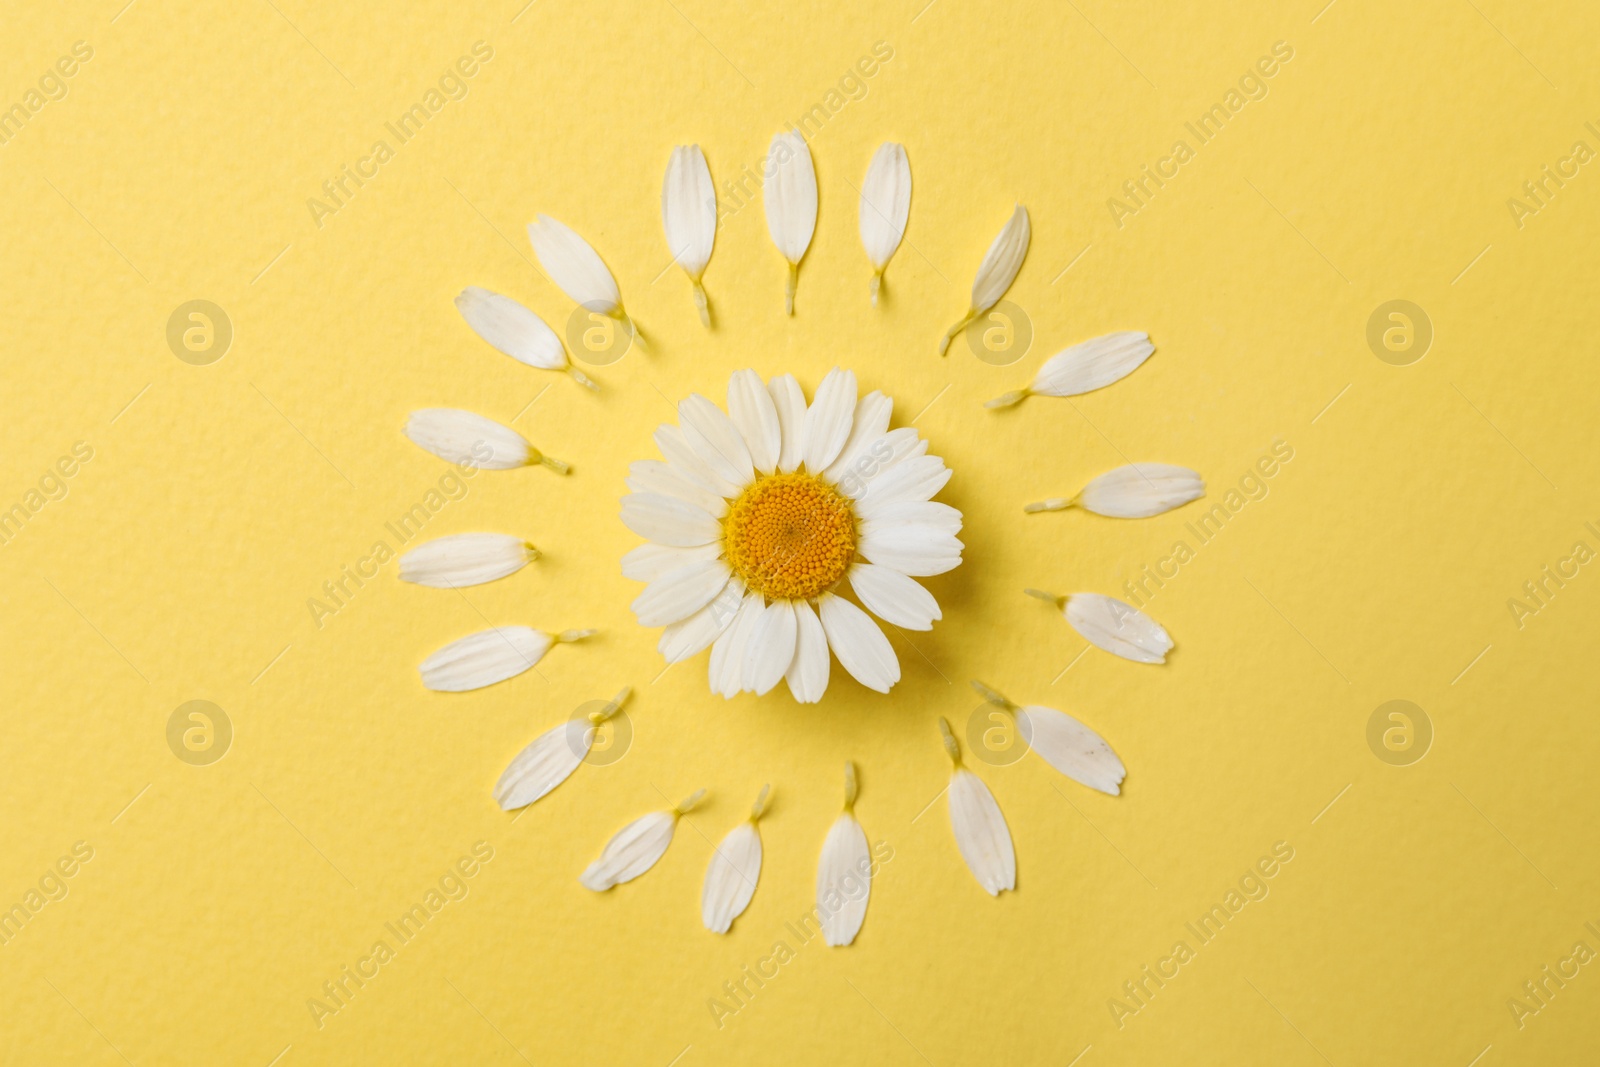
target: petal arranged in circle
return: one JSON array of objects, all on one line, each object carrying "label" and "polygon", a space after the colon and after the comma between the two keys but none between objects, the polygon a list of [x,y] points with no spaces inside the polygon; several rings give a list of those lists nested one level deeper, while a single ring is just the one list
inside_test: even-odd
[{"label": "petal arranged in circle", "polygon": [[825,943],[836,947],[852,944],[864,920],[869,898],[872,868],[871,856],[865,832],[852,813],[846,811],[837,817],[825,839],[819,860],[816,897]]},{"label": "petal arranged in circle", "polygon": [[687,618],[666,627],[658,643],[658,649],[670,666],[698,653],[708,647],[729,628],[737,615],[745,594],[744,582],[736,575],[729,578],[725,586],[711,602]]},{"label": "petal arranged in circle", "polygon": [[501,808],[510,811],[533,803],[549,793],[573,773],[589,752],[593,737],[593,725],[581,718],[566,721],[542,734],[519,753],[506,768],[495,786],[494,797]]},{"label": "petal arranged in circle", "polygon": [[782,255],[791,263],[797,264],[803,259],[814,233],[817,215],[818,193],[812,157],[804,138],[797,131],[776,134],[770,144],[763,188],[764,205],[770,236]]},{"label": "petal arranged in circle", "polygon": [[982,888],[993,896],[1015,888],[1015,855],[1008,827],[995,799],[985,784],[973,773],[958,766],[952,775],[948,791],[948,805],[952,829],[962,857]]},{"label": "petal arranged in circle", "polygon": [[887,567],[866,563],[852,565],[849,576],[852,588],[867,609],[890,624],[913,630],[931,630],[933,622],[942,617],[937,601],[926,589],[905,574]]},{"label": "petal arranged in circle", "polygon": [[399,560],[399,578],[412,583],[437,588],[454,588],[481,584],[508,576],[518,571],[538,555],[527,543],[515,536],[495,533],[463,533],[439,538],[423,544],[401,556]]},{"label": "petal arranged in circle", "polygon": [[719,558],[722,552],[720,543],[712,543],[686,548],[648,543],[639,546],[625,554],[622,559],[622,574],[632,580],[648,582],[653,581],[672,571],[694,562]]},{"label": "petal arranged in circle", "polygon": [[649,584],[630,605],[641,625],[651,627],[668,625],[685,619],[710,603],[727,583],[730,573],[728,563],[720,558],[692,563],[671,572]]},{"label": "petal arranged in circle", "polygon": [[1092,480],[1079,494],[1078,501],[1084,509],[1107,517],[1140,518],[1155,516],[1202,497],[1206,489],[1200,474],[1188,468],[1160,463],[1137,463],[1119,467]]},{"label": "petal arranged in circle", "polygon": [[958,565],[963,544],[954,536],[926,526],[902,526],[880,531],[876,528],[864,533],[858,545],[858,553],[869,562],[891,568],[907,575],[925,577],[944,573]]},{"label": "petal arranged in circle", "polygon": [[734,373],[730,378],[727,395],[729,416],[745,442],[755,469],[769,474],[777,468],[782,446],[782,435],[778,412],[766,385],[755,371],[746,369]]},{"label": "petal arranged in circle", "polygon": [[876,271],[883,271],[902,241],[908,218],[911,193],[911,174],[904,145],[886,141],[875,153],[861,187],[859,202],[859,230],[862,243],[868,257]]},{"label": "petal arranged in circle", "polygon": [[1074,345],[1049,358],[1040,368],[1031,387],[1033,393],[1043,396],[1063,397],[1077,395],[1099,389],[1116,382],[1134,371],[1155,351],[1145,332],[1125,331],[1110,334]]},{"label": "petal arranged in circle", "polygon": [[677,425],[663,424],[656,429],[653,438],[664,458],[676,471],[694,484],[725,498],[731,498],[737,495],[739,488],[716,475],[689,444],[682,431]]},{"label": "petal arranged in circle", "polygon": [[706,928],[714,933],[726,934],[734,920],[748,907],[758,883],[762,862],[763,850],[759,831],[754,821],[745,821],[728,833],[714,851],[708,867],[702,895],[702,920]]},{"label": "petal arranged in circle", "polygon": [[1101,736],[1075,718],[1057,710],[1041,706],[1024,706],[1015,712],[1022,735],[1028,738],[1029,747],[1060,773],[1088,787],[1115,796],[1120,794],[1120,784],[1126,774],[1124,765]]},{"label": "petal arranged in circle", "polygon": [[714,642],[708,666],[708,678],[711,691],[730,699],[743,689],[742,672],[744,650],[755,624],[763,611],[763,597],[753,593],[746,593],[732,622]]},{"label": "petal arranged in circle", "polygon": [[533,447],[516,431],[484,416],[458,409],[429,408],[415,411],[410,415],[404,433],[416,444],[438,457],[461,466],[490,470],[511,469],[528,465]]},{"label": "petal arranged in circle", "polygon": [[694,451],[717,476],[732,486],[741,487],[753,480],[754,470],[750,452],[742,436],[731,420],[712,401],[698,394],[694,394],[679,403],[680,426],[685,439]]},{"label": "petal arranged in circle", "polygon": [[715,518],[720,518],[727,513],[726,498],[695,483],[672,464],[664,461],[640,460],[630,464],[626,485],[635,492],[660,494],[677,498],[702,509]]},{"label": "petal arranged in circle", "polygon": [[866,449],[880,440],[886,432],[892,413],[893,401],[879,391],[873,391],[858,401],[853,416],[850,432],[838,456],[823,473],[824,478],[838,484],[847,472],[861,479],[888,455],[867,454]]},{"label": "petal arranged in circle", "polygon": [[963,517],[960,511],[949,505],[935,501],[905,500],[874,509],[873,518],[861,520],[860,529],[863,535],[877,531],[885,531],[904,526],[925,526],[939,532],[951,535],[959,533],[963,524]]},{"label": "petal arranged in circle", "polygon": [[993,306],[1007,291],[1017,275],[1028,250],[1031,234],[1029,217],[1025,208],[1017,203],[1012,215],[992,242],[976,275],[971,294],[971,310],[981,312]]},{"label": "petal arranged in circle", "polygon": [[832,652],[849,674],[865,687],[886,694],[900,678],[900,666],[887,638],[877,624],[864,612],[853,604],[828,592],[819,599],[820,619]]},{"label": "petal arranged in circle", "polygon": [[795,601],[794,605],[797,627],[794,657],[787,669],[785,677],[792,696],[798,703],[817,703],[826,691],[830,673],[830,660],[827,637],[814,609],[806,601]]},{"label": "petal arranged in circle", "polygon": [[637,535],[661,544],[679,547],[692,547],[716,542],[720,539],[722,530],[720,523],[705,511],[677,498],[655,493],[633,493],[623,498],[621,516],[624,524]]},{"label": "petal arranged in circle", "polygon": [[472,634],[443,647],[425,659],[419,668],[423,684],[432,691],[461,692],[485,687],[513,677],[535,666],[555,641],[550,634],[524,626],[510,626],[491,629]]},{"label": "petal arranged in circle", "polygon": [[775,600],[765,608],[753,626],[743,653],[742,686],[764,696],[783,678],[795,655],[798,622],[790,600]]},{"label": "petal arranged in circle", "polygon": [[1076,593],[1068,598],[1064,611],[1065,618],[1082,637],[1101,649],[1129,660],[1142,663],[1165,663],[1165,654],[1175,645],[1163,628],[1148,616],[1120,600],[1096,593]]},{"label": "petal arranged in circle", "polygon": [[663,856],[673,839],[677,819],[674,811],[660,811],[650,813],[631,822],[609,840],[600,857],[583,872],[579,879],[582,886],[597,892],[602,892],[616,885],[628,882],[648,871]]},{"label": "petal arranged in circle", "polygon": [[836,459],[850,433],[857,396],[857,385],[853,371],[834,368],[824,378],[804,419],[804,460],[807,470],[815,474],[821,473]]},{"label": "petal arranged in circle", "polygon": [[536,313],[511,298],[474,285],[465,289],[455,298],[455,304],[469,326],[486,342],[503,353],[528,365],[547,370],[564,370],[567,365],[567,355],[560,338]]},{"label": "petal arranged in circle", "polygon": [[874,518],[882,509],[898,503],[926,501],[939,492],[948,481],[952,473],[938,456],[924,455],[906,458],[868,484],[866,491],[857,504],[857,514],[864,519]]},{"label": "petal arranged in circle", "polygon": [[913,428],[904,427],[886,433],[867,444],[857,458],[857,463],[842,473],[835,483],[840,492],[852,500],[859,500],[863,498],[872,482],[904,460],[927,454],[928,442],[921,439]]},{"label": "petal arranged in circle", "polygon": [[620,294],[613,276],[600,257],[584,238],[561,222],[541,213],[535,222],[528,224],[529,237],[544,272],[576,303],[593,312],[609,314],[621,304]]},{"label": "petal arranged in circle", "polygon": [[662,198],[663,225],[667,242],[676,262],[693,278],[698,280],[708,264],[714,245],[717,215],[717,198],[705,155],[698,145],[680,145],[673,149],[663,183]]},{"label": "petal arranged in circle", "polygon": [[768,385],[769,392],[773,400],[781,431],[781,449],[778,461],[778,470],[783,473],[791,473],[797,468],[804,457],[804,423],[806,412],[806,403],[803,392],[793,374],[786,374],[773,378]]}]

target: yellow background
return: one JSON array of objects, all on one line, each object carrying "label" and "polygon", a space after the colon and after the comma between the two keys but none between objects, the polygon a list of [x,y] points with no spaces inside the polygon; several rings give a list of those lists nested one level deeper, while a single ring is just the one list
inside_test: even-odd
[{"label": "yellow background", "polygon": [[[9,508],[78,440],[95,455],[0,553],[6,716],[0,756],[0,903],[18,902],[77,840],[95,855],[0,953],[0,1059],[9,1064],[675,1063],[1540,1064],[1579,1062],[1600,1038],[1600,965],[1591,963],[1520,1029],[1506,1002],[1600,923],[1600,867],[1594,830],[1596,563],[1518,629],[1505,603],[1599,522],[1593,346],[1600,178],[1591,162],[1519,229],[1505,203],[1600,120],[1593,5],[1466,0],[1268,4],[801,2],[311,4],[101,0],[13,7],[0,54],[0,102],[18,101],[80,39],[95,54],[0,152],[5,299],[0,503]],[[823,704],[706,695],[703,656],[664,674],[616,560],[638,541],[616,519],[625,468],[689,391],[721,397],[730,370],[794,371],[809,390],[836,363],[889,394],[957,472],[942,497],[966,513],[964,566],[929,582],[946,615],[930,634],[894,637],[905,677],[886,700],[835,672]],[[400,584],[392,562],[319,630],[305,605],[446,471],[399,433],[409,410],[440,404],[506,420],[575,469],[480,473],[426,530],[523,533],[548,555],[513,578],[458,594]],[[1178,642],[1166,667],[1139,667],[1092,650],[1021,587],[1112,592],[1168,551],[1200,506],[1138,523],[1020,511],[1131,458],[1195,466],[1218,502],[1277,437],[1295,456],[1149,606]],[[813,138],[822,209],[791,321],[759,201],[726,217],[706,279],[719,323],[705,334],[660,233],[659,181],[672,144],[700,142],[719,185],[762,159],[769,136],[819,102],[879,40],[894,54]],[[1122,798],[1090,794],[1036,760],[978,769],[1003,806],[1019,853],[1018,892],[990,900],[964,869],[948,830],[936,716],[966,724],[973,678],[1082,716],[1130,767]],[[594,371],[601,394],[502,357],[469,334],[450,302],[469,283],[513,294],[560,328],[572,305],[533,265],[522,227],[540,210],[570,223],[602,252],[656,348]],[[804,912],[847,757],[862,767],[861,821],[893,849],[854,947],[799,946],[783,925]],[[500,769],[536,733],[632,683],[632,749],[613,766],[587,767],[515,822],[489,796]],[[1014,200],[1030,207],[1034,243],[1009,299],[1032,319],[1034,348],[1010,368],[934,349]],[[465,696],[424,692],[416,664],[486,622],[601,629],[512,682]],[[1158,354],[1114,389],[994,414],[979,401],[1024,383],[1048,353],[1111,329],[1148,329]],[[884,307],[870,308],[853,191],[878,143],[907,145],[916,191]],[[481,839],[495,856],[411,943],[320,1029],[306,1005]],[[699,891],[710,848],[772,781],[761,888],[729,937],[699,927]],[[1144,208],[1117,227],[1106,203],[1281,40],[1294,57]],[[306,204],[481,39],[494,59],[320,229]],[[1280,840],[1295,859],[1142,1009],[1118,1026],[1107,1005]],[[601,897],[575,878],[621,824],[702,786],[712,790],[655,871]],[[1432,751],[1412,766],[1387,766],[1366,745],[1368,716],[1391,698],[1415,701],[1433,723]],[[1366,346],[1367,317],[1391,298],[1425,308],[1436,337],[1420,363],[1391,367]],[[220,362],[189,366],[166,347],[167,317],[192,298],[224,307],[236,336]],[[225,708],[235,735],[222,761],[190,767],[167,747],[168,716],[193,698]],[[719,1029],[706,1002],[783,938],[797,956]]]}]

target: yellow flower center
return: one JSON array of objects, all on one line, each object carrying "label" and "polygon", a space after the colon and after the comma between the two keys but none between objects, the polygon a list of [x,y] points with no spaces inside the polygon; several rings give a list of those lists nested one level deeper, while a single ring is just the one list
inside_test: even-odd
[{"label": "yellow flower center", "polygon": [[850,501],[831,485],[808,473],[759,475],[733,502],[723,522],[725,552],[731,568],[751,590],[772,599],[807,599],[817,597],[843,578],[854,556],[857,538],[855,517]]}]

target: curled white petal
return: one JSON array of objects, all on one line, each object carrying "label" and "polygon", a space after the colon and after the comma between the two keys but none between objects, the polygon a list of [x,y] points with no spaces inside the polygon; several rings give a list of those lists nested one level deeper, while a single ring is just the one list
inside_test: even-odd
[{"label": "curled white petal", "polygon": [[662,199],[663,225],[668,245],[677,263],[695,280],[699,280],[709,261],[715,238],[717,207],[715,190],[704,153],[697,144],[673,148],[663,184]]},{"label": "curled white petal", "polygon": [[511,298],[473,285],[462,291],[454,303],[469,326],[486,342],[503,353],[528,365],[547,370],[564,370],[567,366],[567,355],[559,336],[534,312]]},{"label": "curled white petal", "polygon": [[1188,468],[1160,463],[1137,463],[1119,467],[1090,481],[1079,494],[1078,502],[1084,509],[1104,516],[1123,518],[1143,518],[1160,514],[1202,497],[1205,491],[1204,482],[1198,473]]},{"label": "curled white petal", "polygon": [[1026,209],[1019,204],[990,246],[978,270],[971,293],[971,309],[980,313],[992,307],[1008,290],[1018,273],[1027,253],[1031,237],[1030,220]]},{"label": "curled white petal", "polygon": [[1163,628],[1147,615],[1118,599],[1094,593],[1076,593],[1067,598],[1064,614],[1067,620],[1080,635],[1097,647],[1126,659],[1142,663],[1164,663],[1166,654],[1175,644]]},{"label": "curled white petal", "polygon": [[887,265],[902,241],[908,217],[911,191],[911,175],[904,145],[886,141],[875,153],[862,184],[859,207],[859,227],[862,244],[874,269],[872,296],[876,304],[879,281]]},{"label": "curled white petal", "polygon": [[399,576],[402,580],[425,586],[444,588],[478,585],[511,575],[539,556],[538,552],[526,542],[514,536],[494,533],[465,533],[438,538],[419,546],[399,558]]},{"label": "curled white petal", "polygon": [[424,449],[442,459],[459,465],[491,470],[511,469],[527,465],[536,452],[525,438],[514,430],[481,415],[457,409],[429,408],[412,412],[404,431],[407,437]]},{"label": "curled white petal", "polygon": [[1085,393],[1105,387],[1125,377],[1139,367],[1155,350],[1146,333],[1135,331],[1124,331],[1109,334],[1072,346],[1053,356],[1042,365],[1031,387],[1031,393],[1043,396],[1065,397]]},{"label": "curled white petal", "polygon": [[953,771],[948,790],[948,806],[952,829],[962,857],[982,888],[993,896],[1015,888],[1015,854],[1008,827],[996,801],[987,786],[973,773],[959,766]]},{"label": "curled white petal", "polygon": [[470,635],[443,647],[425,659],[419,668],[423,684],[431,690],[449,692],[469,691],[491,685],[515,676],[535,666],[555,641],[550,634],[524,626],[511,626],[491,629]]},{"label": "curled white petal", "polygon": [[628,882],[648,871],[665,853],[673,838],[678,816],[676,811],[658,811],[642,816],[626,826],[608,841],[600,857],[583,872],[578,881],[585,887],[596,892],[602,892],[616,885]]},{"label": "curled white petal", "polygon": [[715,850],[708,866],[702,896],[702,920],[706,928],[714,933],[722,934],[728,931],[732,923],[749,906],[759,879],[763,853],[761,838],[755,820],[742,823],[727,834]]},{"label": "curled white petal", "polygon": [[537,257],[546,274],[575,302],[596,313],[609,314],[621,305],[621,296],[613,276],[599,255],[585,239],[561,222],[541,213],[535,222],[528,224],[528,233]]},{"label": "curled white petal", "polygon": [[519,753],[506,768],[495,786],[494,797],[501,808],[510,811],[533,803],[549,793],[573,773],[588,753],[593,739],[593,724],[580,718],[566,721],[542,734]]},{"label": "curled white petal", "polygon": [[1086,786],[1114,796],[1120,794],[1120,785],[1126,773],[1123,763],[1100,735],[1073,717],[1057,710],[1041,706],[1024,706],[1014,711],[1022,735],[1027,738],[1029,747],[1060,773]]},{"label": "curled white petal", "polygon": [[820,619],[831,649],[847,672],[864,686],[881,693],[888,693],[901,676],[898,660],[881,628],[864,612],[853,604],[831,593],[825,593],[819,600]]},{"label": "curled white petal", "polygon": [[872,867],[870,850],[864,830],[851,812],[845,811],[835,820],[824,842],[818,866],[816,901],[825,942],[834,947],[851,944],[860,930],[869,901]]}]

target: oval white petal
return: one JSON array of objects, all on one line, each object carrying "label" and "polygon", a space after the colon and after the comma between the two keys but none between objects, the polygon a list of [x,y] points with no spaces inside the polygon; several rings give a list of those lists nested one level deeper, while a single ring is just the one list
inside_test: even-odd
[{"label": "oval white petal", "polygon": [[1120,794],[1120,784],[1125,776],[1124,765],[1101,736],[1075,718],[1057,710],[1041,706],[1025,706],[1015,711],[1021,733],[1028,739],[1029,747],[1060,773],[1088,787],[1115,796]]},{"label": "oval white petal", "polygon": [[654,493],[678,498],[696,506],[718,519],[726,513],[726,501],[724,497],[695,483],[672,464],[664,461],[640,460],[630,464],[626,485],[635,492]]},{"label": "oval white petal", "polygon": [[743,689],[743,654],[751,633],[763,610],[763,598],[756,593],[746,593],[732,622],[714,642],[708,665],[708,678],[711,691],[730,699]]},{"label": "oval white petal", "polygon": [[750,452],[743,437],[728,416],[710,400],[698,394],[693,394],[679,403],[680,427],[686,440],[697,455],[720,479],[735,487],[742,487],[754,479],[754,469]]},{"label": "oval white petal", "polygon": [[737,496],[738,488],[715,474],[690,445],[679,426],[670,424],[661,424],[654,433],[653,439],[664,458],[677,472],[696,485],[725,498]]},{"label": "oval white petal", "polygon": [[804,138],[797,132],[789,131],[775,135],[770,145],[763,189],[765,211],[771,237],[778,249],[790,263],[798,264],[804,256],[814,233],[817,214],[817,186],[812,157]]},{"label": "oval white petal", "polygon": [[907,575],[925,577],[943,573],[959,565],[963,544],[952,535],[927,526],[902,526],[864,531],[858,546],[859,554],[871,563],[882,565]]},{"label": "oval white petal", "polygon": [[798,623],[790,600],[776,600],[767,606],[755,623],[743,652],[742,675],[743,687],[764,696],[783,678],[795,655]]},{"label": "oval white petal", "polygon": [[786,683],[794,699],[800,703],[817,703],[826,691],[830,673],[830,661],[827,637],[820,621],[809,603],[797,600],[794,604],[797,627],[794,657],[785,674]]},{"label": "oval white petal", "polygon": [[1175,644],[1164,629],[1148,616],[1118,599],[1094,593],[1076,593],[1068,598],[1064,613],[1067,620],[1080,635],[1097,647],[1126,659],[1143,663],[1164,663],[1166,654]]},{"label": "oval white petal", "polygon": [[777,468],[784,473],[791,473],[798,467],[804,456],[804,423],[806,412],[806,403],[803,392],[793,374],[786,374],[770,380],[768,388],[773,400],[780,426],[781,448]]},{"label": "oval white petal", "polygon": [[511,469],[527,465],[532,451],[531,445],[516,431],[495,421],[468,411],[446,408],[430,408],[412,411],[404,431],[409,439],[435,456],[458,465],[490,470]]},{"label": "oval white petal", "polygon": [[509,811],[534,803],[550,792],[573,773],[589,752],[593,737],[591,724],[583,719],[573,719],[562,723],[541,735],[520,752],[507,767],[495,785],[494,798],[501,808]]},{"label": "oval white petal", "polygon": [[908,457],[868,483],[865,494],[861,497],[857,506],[857,514],[864,519],[875,518],[886,509],[899,503],[926,501],[939,492],[948,481],[952,473],[940,457],[928,455]]},{"label": "oval white petal", "polygon": [[856,405],[849,434],[838,456],[823,473],[824,478],[837,484],[842,482],[847,476],[863,480],[868,472],[874,470],[887,456],[886,450],[882,456],[868,451],[869,447],[881,441],[886,432],[892,413],[893,401],[878,391],[873,391],[860,399]]},{"label": "oval white petal", "polygon": [[778,412],[765,384],[755,370],[746,369],[734,373],[730,378],[727,397],[729,417],[743,438],[755,469],[769,474],[777,467],[782,447],[782,435]]},{"label": "oval white petal", "polygon": [[677,263],[697,282],[709,262],[715,238],[717,207],[715,190],[704,154],[698,145],[674,147],[663,182],[662,199],[663,225],[668,245]]},{"label": "oval white petal", "polygon": [[665,626],[685,619],[709,604],[724,587],[730,575],[729,565],[722,559],[695,562],[671,572],[649,584],[630,605],[641,625],[648,627]]},{"label": "oval white petal", "polygon": [[730,577],[727,583],[711,602],[689,617],[665,628],[658,643],[658,649],[669,665],[679,662],[696,654],[708,647],[727,630],[736,617],[745,594],[744,582],[736,575]]},{"label": "oval white petal", "polygon": [[867,609],[891,624],[913,630],[931,630],[933,621],[943,617],[934,597],[918,583],[904,574],[889,568],[868,563],[857,563],[850,570],[851,587]]},{"label": "oval white petal", "polygon": [[864,612],[853,604],[831,593],[825,593],[819,600],[820,619],[831,649],[847,672],[865,687],[887,694],[900,677],[900,666],[891,646],[879,626]]},{"label": "oval white petal", "polygon": [[542,369],[561,370],[567,367],[567,356],[560,338],[536,313],[509,297],[473,285],[462,291],[454,303],[469,326],[485,341],[503,353],[526,364]]},{"label": "oval white petal", "polygon": [[952,829],[962,857],[980,885],[993,896],[1015,888],[1015,855],[1008,827],[995,799],[985,784],[974,773],[958,767],[951,776],[948,793],[948,805]]},{"label": "oval white petal", "polygon": [[623,498],[621,516],[624,525],[640,536],[661,544],[679,547],[693,547],[718,541],[721,536],[721,524],[707,512],[678,498],[652,493],[633,493]]},{"label": "oval white petal", "polygon": [[1018,273],[1028,250],[1031,232],[1028,213],[1022,205],[1017,204],[1013,213],[990,246],[979,269],[972,288],[971,309],[981,313],[994,305],[1007,291]]},{"label": "oval white petal", "polygon": [[1037,395],[1063,397],[1081,394],[1105,387],[1132,373],[1155,351],[1145,332],[1125,331],[1110,334],[1074,345],[1053,356],[1042,365],[1030,389]]},{"label": "oval white petal", "polygon": [[912,427],[904,427],[886,433],[866,445],[858,455],[857,465],[841,474],[836,484],[841,493],[853,500],[862,499],[871,483],[904,460],[925,455],[929,446],[927,441],[921,439]]},{"label": "oval white petal", "polygon": [[714,852],[708,867],[702,895],[702,919],[706,929],[719,934],[726,933],[734,920],[748,907],[758,882],[762,863],[762,843],[756,824],[747,820],[728,833]]},{"label": "oval white petal", "polygon": [[611,272],[587,241],[566,225],[548,215],[540,214],[535,222],[528,224],[528,235],[544,272],[575,302],[594,312],[608,314],[621,303],[620,293]]},{"label": "oval white petal", "polygon": [[861,240],[869,260],[878,272],[883,271],[902,241],[908,218],[911,189],[911,175],[904,145],[888,142],[879,147],[870,164],[861,188],[859,208],[859,226]]},{"label": "oval white petal", "polygon": [[1107,517],[1142,518],[1160,514],[1202,497],[1205,491],[1204,482],[1198,473],[1188,468],[1160,463],[1139,463],[1122,466],[1093,479],[1079,494],[1079,503],[1084,509]]},{"label": "oval white petal", "polygon": [[419,546],[399,558],[399,578],[415,584],[439,588],[452,588],[481,584],[508,576],[519,570],[534,558],[534,554],[523,540],[510,535],[491,533],[465,533],[438,538]]},{"label": "oval white petal", "polygon": [[863,922],[869,899],[872,867],[870,851],[864,829],[850,812],[843,812],[834,822],[824,842],[818,866],[816,901],[826,944],[837,947],[852,944]]},{"label": "oval white petal", "polygon": [[718,558],[723,553],[720,543],[712,543],[686,548],[649,543],[639,546],[625,554],[622,559],[622,572],[625,577],[638,581],[648,582],[653,581],[676,569],[698,561]]},{"label": "oval white petal", "polygon": [[626,826],[609,840],[600,857],[589,866],[579,878],[580,883],[593,891],[602,892],[615,885],[628,882],[648,871],[664,854],[672,840],[677,820],[674,811],[651,812]]},{"label": "oval white petal", "polygon": [[469,635],[441,648],[425,659],[419,668],[423,684],[431,690],[449,692],[469,691],[491,685],[515,676],[533,667],[554,643],[549,634],[524,626],[512,626],[492,629]]},{"label": "oval white petal", "polygon": [[850,434],[857,397],[856,379],[853,371],[833,368],[824,378],[804,418],[804,446],[803,457],[807,471],[820,474],[835,460]]},{"label": "oval white petal", "polygon": [[952,535],[959,533],[963,524],[963,517],[960,511],[949,505],[935,501],[904,500],[874,508],[872,519],[864,519],[860,524],[861,533],[886,530],[896,527],[913,525],[926,526],[940,532]]}]

